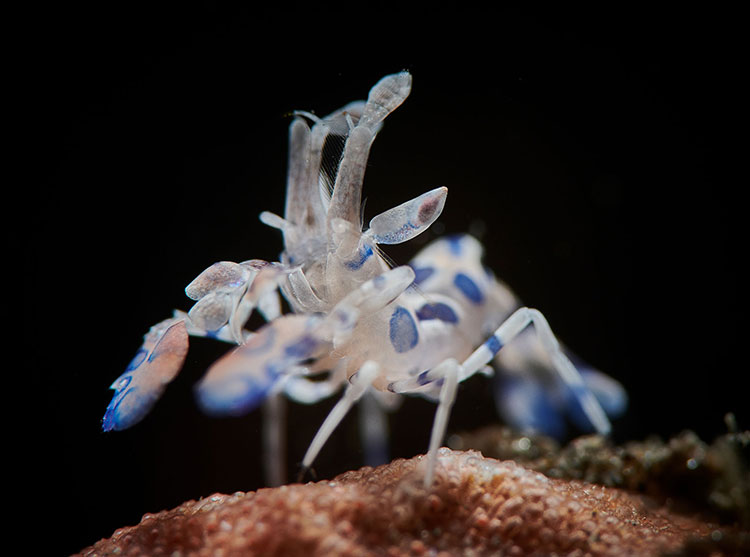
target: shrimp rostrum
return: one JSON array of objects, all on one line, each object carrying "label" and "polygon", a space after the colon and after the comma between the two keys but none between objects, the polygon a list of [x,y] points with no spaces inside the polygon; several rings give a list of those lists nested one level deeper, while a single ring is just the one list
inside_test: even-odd
[{"label": "shrimp rostrum", "polygon": [[[264,211],[260,220],[282,232],[285,246],[278,262],[251,260],[240,263],[222,261],[209,266],[185,290],[195,303],[188,313],[180,312],[151,328],[134,360],[111,387],[116,391],[103,419],[103,430],[126,429],[142,419],[183,366],[190,336],[210,337],[238,345],[213,364],[195,388],[198,404],[210,414],[240,415],[281,395],[309,404],[342,390],[343,394],[316,433],[301,463],[307,469],[349,409],[367,393],[419,395],[438,402],[423,475],[426,486],[430,486],[458,384],[480,371],[491,375],[493,362],[509,379],[497,397],[502,413],[513,424],[526,429],[544,429],[548,415],[569,408],[601,434],[611,430],[608,416],[622,411],[626,396],[617,382],[583,365],[575,366],[539,310],[523,307],[511,291],[481,264],[482,246],[470,235],[443,237],[424,248],[409,265],[390,268],[378,246],[405,242],[424,232],[442,214],[448,189],[439,187],[373,217],[364,231],[361,221],[362,185],[370,148],[385,118],[410,94],[412,75],[404,72],[383,78],[372,89],[367,100],[351,103],[323,118],[307,112],[295,112],[291,127],[286,205],[283,217]],[[335,172],[323,172],[323,152],[327,139],[343,140],[343,150]],[[245,329],[251,314],[257,310],[268,322],[254,333]],[[280,291],[293,312],[282,315]]]}]

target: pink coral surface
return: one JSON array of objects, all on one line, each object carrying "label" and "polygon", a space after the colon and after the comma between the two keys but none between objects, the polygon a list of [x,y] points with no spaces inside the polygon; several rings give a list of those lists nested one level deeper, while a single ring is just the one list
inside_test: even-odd
[{"label": "pink coral surface", "polygon": [[643,497],[619,490],[576,481],[555,480],[511,462],[502,462],[482,457],[480,453],[441,449],[435,484],[427,491],[422,484],[424,457],[395,461],[388,465],[345,473],[332,480],[228,495],[218,495],[186,503],[173,510],[145,515],[138,525],[119,529],[111,536],[82,551],[79,555],[179,555],[183,556],[280,555],[548,555],[655,555],[679,549],[690,536],[707,537],[716,527],[700,520],[676,514]]}]

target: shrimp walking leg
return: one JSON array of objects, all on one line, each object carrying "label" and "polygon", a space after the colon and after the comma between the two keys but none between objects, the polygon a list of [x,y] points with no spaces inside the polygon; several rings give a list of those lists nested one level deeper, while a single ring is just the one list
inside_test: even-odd
[{"label": "shrimp walking leg", "polygon": [[529,325],[533,324],[537,335],[552,361],[556,371],[578,400],[587,416],[598,432],[605,435],[609,433],[611,429],[609,420],[598,402],[583,380],[578,370],[562,350],[549,325],[542,313],[535,309],[523,307],[515,311],[495,332],[489,339],[469,356],[462,366],[464,375],[461,380],[471,375],[491,360],[504,345],[508,343]]},{"label": "shrimp walking leg", "polygon": [[[543,346],[549,355],[558,374],[575,395],[589,419],[599,433],[608,434],[611,428],[609,421],[599,403],[585,384],[579,372],[562,350],[549,325],[542,313],[535,309],[523,307],[518,309],[499,326],[493,334],[466,359],[460,367],[458,381],[463,381],[485,367],[506,344],[510,342],[532,323]],[[432,387],[434,382],[441,378],[439,366],[414,377],[392,383],[388,388],[393,392],[419,392]]]},{"label": "shrimp walking leg", "polygon": [[310,466],[325,443],[353,405],[358,401],[370,386],[373,380],[377,377],[379,370],[378,364],[368,360],[352,378],[343,396],[333,408],[315,435],[302,461],[301,477]]},{"label": "shrimp walking leg", "polygon": [[443,383],[440,389],[439,401],[433,424],[427,458],[427,468],[424,479],[424,487],[429,488],[433,482],[437,457],[437,452],[444,437],[451,409],[455,401],[460,367],[456,359],[449,359],[439,364],[435,369],[435,374],[442,377]]}]

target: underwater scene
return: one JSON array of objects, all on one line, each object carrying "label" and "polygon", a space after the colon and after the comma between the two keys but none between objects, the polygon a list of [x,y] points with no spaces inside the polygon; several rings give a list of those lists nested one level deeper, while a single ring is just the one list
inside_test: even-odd
[{"label": "underwater scene", "polygon": [[[730,159],[738,100],[716,81],[733,75],[710,17],[696,36],[665,18],[603,17],[596,26],[583,25],[575,15],[509,15],[491,23],[475,14],[434,13],[434,26],[409,10],[377,31],[337,32],[354,46],[330,46],[315,16],[209,10],[205,13],[104,14],[91,26],[69,12],[41,27],[35,93],[41,187],[21,193],[31,234],[19,233],[31,279],[25,281],[26,376],[43,405],[29,408],[20,449],[28,477],[46,478],[57,509],[39,523],[46,534],[28,542],[31,553],[84,555],[750,555],[750,450],[739,272],[741,210]],[[446,30],[479,30],[462,42]],[[260,36],[263,27],[276,32],[278,45]],[[405,23],[419,21],[423,39]]]}]

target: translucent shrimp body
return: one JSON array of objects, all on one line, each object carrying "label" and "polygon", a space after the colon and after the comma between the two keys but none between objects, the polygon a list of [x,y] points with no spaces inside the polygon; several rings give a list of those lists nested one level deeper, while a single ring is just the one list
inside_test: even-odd
[{"label": "translucent shrimp body", "polygon": [[[278,396],[310,404],[344,389],[341,398],[319,429],[301,463],[307,469],[348,410],[367,393],[382,393],[375,398],[382,401],[399,394],[416,394],[438,402],[423,480],[430,485],[458,383],[478,372],[491,373],[493,360],[514,381],[497,395],[500,410],[511,423],[524,428],[545,429],[547,414],[573,408],[601,434],[610,431],[609,417],[624,410],[626,396],[618,383],[586,367],[583,376],[561,347],[540,311],[522,306],[512,292],[481,265],[482,247],[470,236],[443,237],[423,249],[408,266],[389,267],[377,246],[405,242],[425,231],[442,214],[448,188],[436,188],[372,218],[364,231],[360,220],[363,180],[370,148],[385,118],[405,100],[411,91],[412,75],[404,72],[384,77],[372,89],[367,100],[352,103],[321,119],[307,112],[296,113],[291,125],[286,205],[283,217],[264,211],[261,221],[282,231],[285,247],[279,261],[216,262],[185,288],[195,305],[152,328],[136,358],[111,387],[116,390],[102,423],[105,430],[125,429],[142,420],[181,367],[187,353],[189,336],[207,336],[238,345],[212,365],[196,387],[197,403],[210,414],[243,414],[264,403],[272,420],[280,420]],[[322,171],[324,145],[331,138],[344,139],[343,153],[334,173]],[[269,322],[254,333],[244,327],[255,309]],[[267,447],[279,447],[280,427],[270,426]],[[282,316],[280,291],[293,313]],[[528,377],[546,376],[542,382],[525,377],[525,369],[536,370]]]}]

